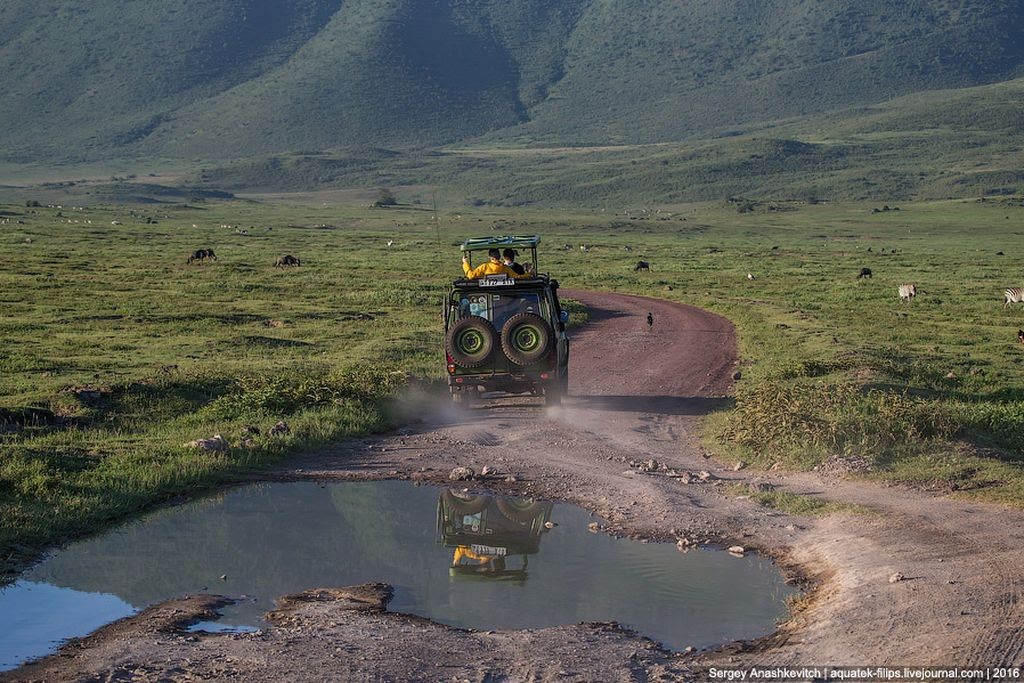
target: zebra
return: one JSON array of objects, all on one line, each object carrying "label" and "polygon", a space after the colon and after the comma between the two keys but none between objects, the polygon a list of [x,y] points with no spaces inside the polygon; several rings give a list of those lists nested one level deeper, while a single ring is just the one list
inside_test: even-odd
[{"label": "zebra", "polygon": [[910,302],[916,296],[917,292],[916,285],[912,284],[901,284],[898,288],[898,293],[901,300],[902,301]]},{"label": "zebra", "polygon": [[1024,303],[1024,289],[1020,288],[1007,288],[1004,293],[1005,299],[1004,308],[1008,307],[1011,303]]}]

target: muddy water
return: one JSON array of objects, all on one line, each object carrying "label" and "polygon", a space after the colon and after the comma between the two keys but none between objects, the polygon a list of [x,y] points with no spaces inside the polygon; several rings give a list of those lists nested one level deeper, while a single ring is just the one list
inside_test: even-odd
[{"label": "muddy water", "polygon": [[648,544],[587,532],[593,518],[582,509],[569,505],[467,495],[400,481],[321,484],[307,482],[254,485],[153,514],[106,534],[57,551],[0,592],[0,670],[50,651],[63,639],[83,635],[101,625],[166,598],[208,591],[238,599],[209,630],[261,627],[261,615],[273,607],[273,598],[311,588],[383,581],[396,587],[389,609],[421,615],[449,625],[481,629],[532,628],[585,621],[618,621],[673,648],[700,647],[767,634],[785,614],[784,599],[793,592],[770,561],[753,555],[740,558],[718,551],[679,552],[672,544]]}]

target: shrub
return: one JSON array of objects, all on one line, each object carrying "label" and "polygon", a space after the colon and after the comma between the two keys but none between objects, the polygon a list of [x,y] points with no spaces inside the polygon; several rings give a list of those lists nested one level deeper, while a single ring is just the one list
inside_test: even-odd
[{"label": "shrub", "polygon": [[347,401],[375,401],[393,395],[404,382],[404,374],[366,365],[343,370],[319,371],[315,369],[274,374],[249,375],[237,379],[226,394],[214,399],[203,411],[222,418],[247,418],[268,415],[287,415],[312,406],[339,405]]},{"label": "shrub", "polygon": [[855,453],[881,461],[905,448],[933,439],[951,437],[963,425],[949,407],[902,393],[873,390],[864,392],[851,383],[799,385],[776,382],[767,382],[738,396],[734,413],[724,429],[725,438],[757,455],[790,456],[809,464],[821,461],[833,454],[843,455]]}]

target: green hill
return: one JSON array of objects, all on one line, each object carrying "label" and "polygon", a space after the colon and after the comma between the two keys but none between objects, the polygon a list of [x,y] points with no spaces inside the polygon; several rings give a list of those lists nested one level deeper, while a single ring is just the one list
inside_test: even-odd
[{"label": "green hill", "polygon": [[750,132],[773,123],[870,105],[926,90],[972,87],[1024,76],[1024,7],[1009,0],[766,0],[678,0],[238,0],[157,2],[153,0],[11,0],[0,4],[0,23],[6,32],[0,44],[0,162],[91,162],[104,158],[234,159],[275,153],[380,147],[403,149],[457,143],[575,145],[642,144]]},{"label": "green hill", "polygon": [[765,200],[852,199],[908,200],[1020,193],[1024,185],[1024,111],[1016,103],[1024,101],[1024,78],[997,84],[945,91],[927,91],[870,106],[855,107],[731,136],[639,145],[532,147],[490,144],[460,145],[428,150],[350,149],[316,153],[271,155],[239,160],[205,169],[185,178],[184,186],[250,191],[393,187],[402,201],[431,202],[436,194],[445,202],[513,206],[532,204],[601,207],[659,205],[743,196]]}]

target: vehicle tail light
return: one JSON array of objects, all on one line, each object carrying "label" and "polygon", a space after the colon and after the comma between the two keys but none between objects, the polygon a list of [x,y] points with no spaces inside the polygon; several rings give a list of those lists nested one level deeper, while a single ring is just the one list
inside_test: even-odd
[{"label": "vehicle tail light", "polygon": [[454,379],[456,383],[461,383],[463,382],[463,378],[462,377],[458,377]]},{"label": "vehicle tail light", "polygon": [[456,369],[456,367],[454,363],[450,363],[447,365],[447,369],[449,373],[450,374],[454,374]]},{"label": "vehicle tail light", "polygon": [[545,380],[549,378],[549,374],[547,373],[541,373],[540,376],[540,378]]}]

